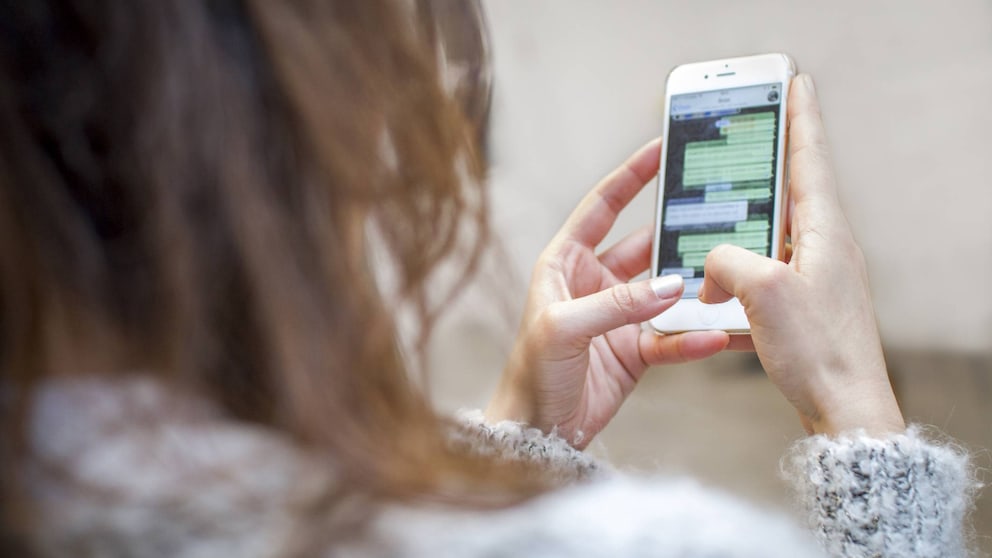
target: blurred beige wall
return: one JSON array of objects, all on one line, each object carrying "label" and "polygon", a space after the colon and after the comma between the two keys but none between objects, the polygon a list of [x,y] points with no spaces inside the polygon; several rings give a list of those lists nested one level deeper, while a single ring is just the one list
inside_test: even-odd
[{"label": "blurred beige wall", "polygon": [[[770,51],[788,52],[816,80],[839,176],[842,200],[868,261],[881,331],[888,347],[980,352],[992,351],[992,3],[986,0],[857,2],[717,1],[671,2],[635,0],[487,0],[495,73],[492,192],[496,225],[522,288],[535,257],[583,194],[636,147],[661,132],[665,74],[678,63]],[[635,200],[609,239],[614,240],[653,219],[654,184]],[[452,331],[487,321],[465,315],[452,321]]]}]

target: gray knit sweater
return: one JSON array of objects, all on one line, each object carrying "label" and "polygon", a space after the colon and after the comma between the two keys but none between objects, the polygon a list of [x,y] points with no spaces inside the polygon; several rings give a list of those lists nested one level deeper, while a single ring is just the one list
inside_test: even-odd
[{"label": "gray knit sweater", "polygon": [[[794,557],[815,556],[955,557],[967,555],[963,523],[975,487],[964,452],[926,441],[917,429],[882,440],[856,434],[840,439],[813,437],[797,444],[785,460],[788,479],[795,487],[806,529],[782,513],[761,509],[683,478],[647,478],[619,473],[576,450],[560,438],[513,423],[486,424],[477,411],[460,415],[461,429],[452,435],[452,443],[503,459],[536,461],[563,480],[563,488],[516,507],[495,511],[471,511],[445,506],[385,506],[372,516],[366,532],[356,540],[331,543],[324,554],[341,556],[586,557]],[[32,440],[46,467],[30,467],[33,491],[46,517],[36,536],[45,554],[52,556],[219,557],[274,556],[285,550],[299,520],[292,503],[314,483],[333,482],[333,471],[319,471],[277,433],[225,420],[205,405],[176,400],[150,381],[92,382],[54,383],[42,391],[34,414]]]}]

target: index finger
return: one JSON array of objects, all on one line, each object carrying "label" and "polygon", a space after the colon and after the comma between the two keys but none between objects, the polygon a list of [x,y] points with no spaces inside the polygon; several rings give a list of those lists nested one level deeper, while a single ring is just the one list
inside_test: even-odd
[{"label": "index finger", "polygon": [[801,74],[793,80],[790,92],[788,109],[789,121],[789,144],[790,194],[798,205],[811,198],[819,199],[823,203],[837,204],[837,196],[819,104],[811,77],[807,74]]},{"label": "index finger", "polygon": [[592,248],[596,246],[604,239],[615,222],[620,212],[658,172],[660,155],[661,141],[659,137],[641,148],[618,168],[608,175],[589,193],[585,196],[563,225],[561,232],[564,236]]}]

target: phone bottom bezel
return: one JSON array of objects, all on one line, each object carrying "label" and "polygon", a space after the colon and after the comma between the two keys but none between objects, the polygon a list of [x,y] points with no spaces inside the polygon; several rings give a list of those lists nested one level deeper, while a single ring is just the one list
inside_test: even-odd
[{"label": "phone bottom bezel", "polygon": [[743,334],[750,333],[750,325],[740,301],[735,298],[721,304],[705,304],[695,298],[686,298],[681,300],[660,315],[650,320],[650,324],[657,332],[665,334],[692,331],[720,330],[735,334]]}]

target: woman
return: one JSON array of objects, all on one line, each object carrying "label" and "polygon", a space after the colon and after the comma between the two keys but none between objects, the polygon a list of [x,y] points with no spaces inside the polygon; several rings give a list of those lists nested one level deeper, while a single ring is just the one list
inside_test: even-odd
[{"label": "woman", "polygon": [[[458,56],[472,60],[481,42],[459,15],[473,4],[393,0],[287,0],[141,1],[105,4],[50,0],[0,7],[0,243],[2,394],[4,555],[81,556],[544,555],[817,556],[937,556],[965,554],[962,524],[970,487],[966,457],[907,431],[889,385],[868,294],[863,262],[837,202],[813,87],[807,76],[795,81],[790,104],[793,259],[785,265],[725,245],[710,253],[702,299],[711,302],[740,297],[754,329],[748,341],[711,331],[662,337],[640,331],[638,323],[670,307],[683,289],[677,277],[628,282],[647,267],[648,237],[640,233],[596,254],[617,213],[657,170],[659,144],[648,144],[585,198],[538,261],[516,349],[489,409],[452,420],[437,416],[410,377],[439,308],[436,288],[442,266],[456,264],[455,290],[473,270],[487,236],[482,151],[488,90],[471,79],[458,85]],[[636,479],[612,473],[580,451],[610,419],[648,365],[694,359],[750,344],[812,435],[794,451],[792,477],[813,528],[813,537],[787,521],[682,480]],[[404,344],[398,321],[412,315],[422,335]]]}]

